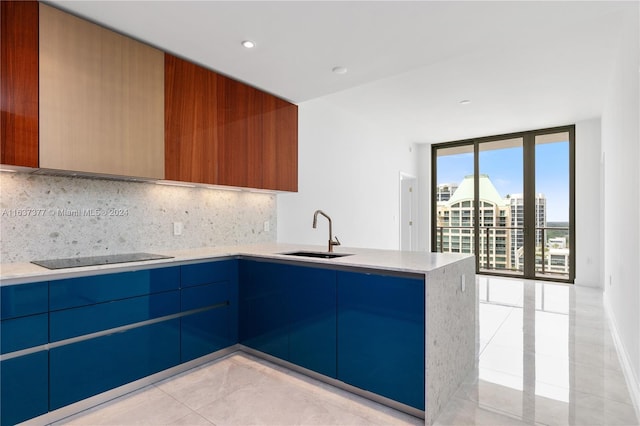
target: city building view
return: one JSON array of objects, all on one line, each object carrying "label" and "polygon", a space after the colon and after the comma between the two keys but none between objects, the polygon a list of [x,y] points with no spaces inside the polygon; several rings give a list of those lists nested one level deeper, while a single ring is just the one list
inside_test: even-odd
[{"label": "city building view", "polygon": [[[519,273],[524,270],[524,199],[522,194],[512,194],[500,195],[498,191],[487,174],[479,174],[479,225],[478,229],[479,245],[478,259],[481,270]],[[438,184],[436,192],[437,206],[437,223],[436,236],[438,252],[467,253],[475,254],[474,211],[475,207],[474,186],[474,175],[468,175],[459,183],[448,183]],[[546,214],[547,204],[545,194],[538,193],[535,200],[535,219],[536,273],[544,275],[569,275],[568,223],[548,223]]]}]

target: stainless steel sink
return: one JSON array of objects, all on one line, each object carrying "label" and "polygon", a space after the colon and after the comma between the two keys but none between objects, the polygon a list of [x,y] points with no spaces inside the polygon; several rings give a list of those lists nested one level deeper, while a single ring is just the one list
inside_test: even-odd
[{"label": "stainless steel sink", "polygon": [[301,251],[295,251],[297,252],[283,253],[281,254],[285,255],[303,257],[322,258],[326,259],[330,259],[353,255],[345,253],[325,252]]}]

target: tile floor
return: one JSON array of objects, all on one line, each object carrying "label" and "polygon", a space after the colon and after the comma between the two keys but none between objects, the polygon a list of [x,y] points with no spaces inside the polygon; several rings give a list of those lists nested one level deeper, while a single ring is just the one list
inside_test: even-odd
[{"label": "tile floor", "polygon": [[476,370],[472,372],[437,419],[437,425],[515,425],[528,424],[553,425],[639,425],[618,358],[602,303],[602,293],[594,289],[558,284],[478,276],[479,309],[478,362]]},{"label": "tile floor", "polygon": [[72,425],[295,425],[384,425],[393,424],[422,425],[423,421],[325,384],[244,353],[235,353],[225,358],[165,380],[57,423]]},{"label": "tile floor", "polygon": [[[436,425],[639,425],[638,420],[628,392],[603,310],[601,293],[595,290],[558,284],[478,276],[478,364],[436,420]],[[63,420],[57,424],[89,425],[357,425],[423,424],[420,420],[245,354],[237,353],[230,356],[158,383]]]}]

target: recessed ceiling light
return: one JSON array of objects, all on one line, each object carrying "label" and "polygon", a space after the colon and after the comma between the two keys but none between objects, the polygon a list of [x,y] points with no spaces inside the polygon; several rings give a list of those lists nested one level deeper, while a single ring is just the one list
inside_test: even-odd
[{"label": "recessed ceiling light", "polygon": [[338,74],[343,74],[347,73],[347,68],[345,67],[337,66],[332,69],[332,71],[333,73]]},{"label": "recessed ceiling light", "polygon": [[245,40],[241,42],[242,46],[248,49],[254,48],[256,46],[255,42],[254,42],[250,40]]},{"label": "recessed ceiling light", "polygon": [[465,99],[467,100],[462,100],[458,103],[462,105],[467,105],[471,103],[471,100]]}]

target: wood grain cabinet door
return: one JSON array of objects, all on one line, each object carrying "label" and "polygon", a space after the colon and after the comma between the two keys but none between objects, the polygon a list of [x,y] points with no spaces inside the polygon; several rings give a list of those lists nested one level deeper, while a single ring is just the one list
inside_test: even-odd
[{"label": "wood grain cabinet door", "polygon": [[9,165],[29,167],[38,167],[38,3],[34,1],[1,1],[0,6],[0,117],[0,163]]},{"label": "wood grain cabinet door", "polygon": [[203,67],[169,54],[165,54],[165,163],[165,178],[170,180],[210,184],[218,184],[218,137],[218,115],[219,75]]},{"label": "wood grain cabinet door", "polygon": [[40,167],[84,172],[150,178],[164,178],[164,54],[159,50],[48,6],[40,3]]},{"label": "wood grain cabinet door", "polygon": [[269,180],[266,181],[264,188],[293,192],[297,192],[298,188],[298,106],[278,98],[275,99],[275,113],[271,113],[270,116],[275,115],[275,130],[270,133],[276,135],[271,137],[271,142],[265,146],[265,150],[268,154],[268,158],[275,158],[273,167],[274,171],[269,176]]},{"label": "wood grain cabinet door", "polygon": [[297,106],[257,89],[185,60],[166,53],[165,58],[165,161],[166,179],[180,181],[274,190],[297,191]]},{"label": "wood grain cabinet door", "polygon": [[265,92],[232,80],[227,79],[224,103],[224,118],[220,119],[221,127],[220,146],[220,178],[222,184],[272,190],[297,191],[297,106]]},{"label": "wood grain cabinet door", "polygon": [[223,107],[218,107],[221,112],[220,125],[220,184],[283,191],[297,191],[297,106],[265,92],[227,78],[224,94]]},{"label": "wood grain cabinet door", "polygon": [[260,136],[259,129],[252,128],[252,141],[254,146],[249,146],[249,128],[252,121],[251,114],[250,95],[256,90],[240,82],[221,76],[223,89],[218,99],[219,105],[219,133],[220,137],[219,152],[220,170],[219,183],[224,185],[259,188],[261,187],[261,179],[257,179],[256,173],[252,173],[253,180],[249,181],[249,170],[261,170],[262,165],[259,156],[258,149],[255,145],[260,143]]}]

